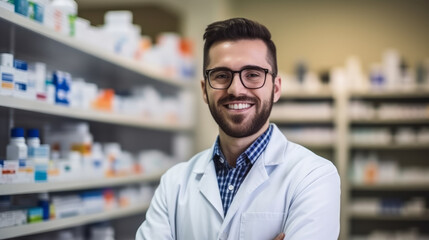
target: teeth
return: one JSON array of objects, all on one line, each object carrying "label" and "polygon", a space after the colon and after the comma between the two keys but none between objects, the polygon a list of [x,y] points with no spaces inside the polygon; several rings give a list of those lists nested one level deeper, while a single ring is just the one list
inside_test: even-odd
[{"label": "teeth", "polygon": [[236,110],[240,110],[242,109],[249,108],[250,106],[250,104],[242,103],[238,104],[230,104],[229,103],[228,108]]}]

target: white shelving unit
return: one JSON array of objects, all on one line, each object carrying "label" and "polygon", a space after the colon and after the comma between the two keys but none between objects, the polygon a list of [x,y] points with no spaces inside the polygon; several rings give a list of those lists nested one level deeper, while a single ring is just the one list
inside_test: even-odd
[{"label": "white shelving unit", "polygon": [[83,215],[60,219],[57,219],[44,222],[41,222],[12,227],[0,228],[0,239],[5,239],[36,234],[46,232],[62,229],[74,227],[97,222],[102,221],[115,219],[122,218],[130,215],[139,214],[137,213],[143,214],[148,209],[149,205],[148,203],[143,203],[137,206],[124,207],[120,208],[99,213]]},{"label": "white shelving unit", "polygon": [[429,122],[429,118],[427,119],[380,119],[374,118],[376,119],[365,119],[359,120],[355,119],[351,120],[352,125],[353,124],[368,125],[406,125],[421,124],[425,124]]},{"label": "white shelving unit", "polygon": [[[387,119],[380,119],[376,117],[371,119],[351,119],[349,115],[349,103],[355,99],[378,102],[388,101],[398,103],[429,102],[429,91],[419,89],[412,92],[336,92],[322,91],[318,93],[294,92],[284,92],[280,101],[307,102],[328,101],[332,102],[334,116],[330,119],[321,119],[316,116],[314,118],[296,119],[292,119],[286,116],[293,113],[285,113],[285,117],[274,117],[270,120],[281,126],[296,125],[301,128],[310,127],[314,125],[331,126],[336,132],[336,140],[334,144],[327,144],[322,141],[319,143],[311,143],[299,142],[303,145],[316,152],[316,153],[330,151],[329,159],[333,160],[337,167],[342,180],[342,199],[341,230],[340,239],[350,239],[355,226],[353,225],[355,220],[363,221],[370,220],[369,228],[373,222],[397,222],[395,224],[419,222],[425,222],[429,220],[428,213],[416,216],[401,216],[357,214],[349,212],[349,204],[354,198],[353,193],[376,194],[383,196],[387,194],[391,195],[397,193],[402,197],[419,192],[427,193],[429,189],[429,183],[422,182],[416,183],[357,184],[350,182],[349,175],[349,168],[354,151],[362,151],[381,152],[393,155],[417,156],[421,156],[429,153],[429,144],[415,142],[408,144],[400,144],[393,142],[388,144],[382,143],[372,143],[364,144],[350,143],[349,141],[352,129],[356,126],[368,128],[387,127],[393,128],[404,127],[416,127],[429,126],[429,118]],[[429,197],[425,199],[429,202]],[[429,162],[425,165],[429,166]]]},{"label": "white shelving unit", "polygon": [[280,124],[329,124],[333,122],[335,120],[332,118],[304,118],[284,117],[272,117],[269,119],[273,122]]},{"label": "white shelving unit", "polygon": [[[86,81],[95,83],[102,88],[111,88],[120,91],[130,89],[136,86],[150,86],[158,90],[162,96],[173,96],[183,91],[192,91],[191,81],[187,79],[178,79],[166,77],[160,73],[132,61],[108,52],[95,46],[88,45],[67,36],[62,35],[47,28],[36,22],[19,15],[0,8],[0,52],[12,53],[16,58],[28,61],[36,61],[45,62],[51,70],[61,70],[69,72],[74,76],[84,77]],[[81,121],[90,123],[90,130],[96,140],[102,142],[119,141],[123,148],[131,148],[130,151],[156,148],[171,154],[175,135],[192,135],[192,123],[187,123],[165,119],[151,119],[138,116],[92,110],[77,109],[66,106],[54,105],[40,101],[17,98],[9,96],[0,96],[0,144],[4,149],[0,149],[0,153],[4,152],[9,138],[9,128],[13,126],[35,127],[42,128],[43,124],[52,123]],[[0,195],[11,195],[30,194],[44,192],[62,192],[136,185],[144,183],[153,184],[157,183],[165,169],[148,174],[116,177],[99,179],[81,179],[73,181],[19,184],[6,184],[0,185]],[[140,220],[144,218],[144,214],[148,207],[148,203],[143,203],[136,206],[125,207],[95,214],[78,216],[12,227],[0,228],[0,239],[27,236],[114,219],[124,219],[131,216],[141,215]]]},{"label": "white shelving unit", "polygon": [[372,191],[376,192],[385,191],[417,191],[415,190],[422,191],[429,191],[429,183],[378,183],[376,184],[352,184],[350,187],[351,189],[359,191]]},{"label": "white shelving unit", "polygon": [[[294,116],[295,113],[285,112],[284,114],[280,112],[277,105],[284,103],[302,103],[300,104],[319,102],[319,101],[330,102],[334,113],[336,112],[335,100],[334,96],[332,92],[325,89],[325,90],[318,92],[308,92],[304,91],[300,92],[284,91],[278,103],[274,104],[273,109],[274,114],[270,117],[270,121],[276,123],[280,128],[292,126],[292,129],[298,125],[303,128],[315,126],[327,126],[330,128],[335,129],[336,117],[333,113],[332,116],[325,116],[321,117],[316,115],[314,116],[308,116],[304,117],[300,116]],[[313,150],[326,150],[330,151],[336,148],[336,143],[327,143],[326,141],[314,142],[305,142],[304,140],[297,142]]]},{"label": "white shelving unit", "polygon": [[319,91],[284,91],[282,92],[281,99],[300,99],[304,100],[311,99],[323,99],[328,100],[333,98],[333,92],[330,90],[325,88]]},{"label": "white shelving unit", "polygon": [[[404,231],[414,228],[421,232],[426,230],[421,226],[426,226],[429,219],[428,209],[418,214],[408,215],[383,214],[383,213],[376,214],[348,213],[348,218],[342,222],[348,225],[348,232],[343,234],[343,239],[347,239],[353,236],[359,236],[371,233],[371,231],[380,230],[391,232]],[[393,141],[389,144],[383,143],[363,144],[349,143],[349,153],[348,166],[351,166],[352,156],[353,152],[371,152],[380,155],[380,162],[387,160],[396,162],[401,170],[407,167],[420,168],[428,168],[429,164],[426,160],[429,152],[429,144],[415,141],[411,143],[401,144]],[[355,198],[362,197],[369,197],[383,199],[400,199],[405,200],[414,197],[423,197],[429,203],[429,182],[421,181],[410,181],[402,182],[398,181],[390,183],[374,183],[370,184],[358,183],[348,183],[349,187],[348,191],[350,202]],[[420,89],[412,92],[351,92],[347,102],[358,100],[375,106],[386,103],[403,104],[429,104],[429,91]],[[349,119],[348,123],[350,131],[355,128],[364,127],[365,129],[376,128],[390,129],[393,135],[396,130],[403,127],[416,130],[425,127],[429,127],[429,116],[416,118],[409,116],[400,116],[390,119],[380,119],[378,116],[371,119]],[[341,179],[344,181],[351,181],[348,179]]]},{"label": "white shelving unit", "polygon": [[143,182],[157,182],[165,171],[161,171],[157,173],[137,175],[119,177],[105,178],[91,179],[91,178],[74,181],[58,181],[50,182],[28,183],[24,183],[6,184],[0,185],[0,195],[6,195],[25,194],[45,192],[71,191],[74,190],[82,190],[99,188],[114,187],[123,185],[136,184]]},{"label": "white shelving unit", "polygon": [[399,222],[404,221],[429,221],[429,214],[419,215],[411,215],[413,214],[408,215],[404,215],[384,214],[370,214],[352,213],[351,216],[356,219],[368,220],[387,221],[395,221]]},{"label": "white shelving unit", "polygon": [[190,131],[192,126],[188,124],[181,124],[171,122],[150,120],[137,116],[127,115],[116,113],[106,112],[94,110],[87,110],[58,105],[53,105],[45,102],[16,98],[8,96],[0,96],[0,106],[21,110],[47,114],[56,116],[72,118],[83,120],[93,121],[113,124],[127,126],[131,126],[141,128],[147,128],[172,131]]},{"label": "white shelving unit", "polygon": [[351,144],[351,148],[355,149],[368,150],[407,150],[411,151],[418,150],[423,150],[429,148],[428,144],[417,143],[413,144],[401,144],[393,143],[388,145],[386,144]]},{"label": "white shelving unit", "polygon": [[406,99],[425,99],[429,96],[429,92],[428,90],[417,88],[419,89],[417,89],[413,91],[380,91],[360,92],[356,92],[356,91],[351,93],[351,96],[357,98],[364,98],[369,99],[367,98],[376,99],[399,99],[397,100]]},{"label": "white shelving unit", "polygon": [[[48,39],[64,46],[72,48],[73,51],[79,54],[90,55],[99,59],[110,63],[121,68],[125,71],[130,71],[151,78],[156,79],[156,81],[164,82],[169,84],[183,87],[187,85],[188,79],[175,79],[167,77],[160,73],[156,72],[152,69],[141,65],[131,60],[119,56],[113,53],[107,52],[97,46],[88,45],[67,36],[62,35],[52,30],[47,28],[36,21],[32,21],[25,17],[6,10],[0,7],[0,16],[3,21],[7,21],[15,26],[24,29],[32,34],[40,35],[44,39]],[[29,42],[29,39],[25,40]]]}]

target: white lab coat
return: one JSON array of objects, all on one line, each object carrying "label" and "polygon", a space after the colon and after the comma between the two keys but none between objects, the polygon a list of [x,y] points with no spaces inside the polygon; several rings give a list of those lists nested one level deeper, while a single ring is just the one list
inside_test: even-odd
[{"label": "white lab coat", "polygon": [[213,147],[194,156],[190,161],[179,164],[173,167],[164,174],[156,191],[146,215],[146,219],[136,233],[136,240],[148,239],[153,240],[175,239],[182,240],[240,239],[270,240],[283,231],[286,235],[285,240],[332,240],[338,238],[339,230],[340,200],[340,180],[335,166],[329,161],[320,157],[303,147],[287,140],[278,128],[274,125],[273,133],[266,149],[252,167],[236,194],[225,217],[220,196],[214,165],[212,159]]}]

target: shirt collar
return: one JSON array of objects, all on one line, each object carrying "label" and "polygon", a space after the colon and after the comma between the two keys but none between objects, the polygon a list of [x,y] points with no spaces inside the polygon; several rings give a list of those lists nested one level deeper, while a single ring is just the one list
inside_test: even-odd
[{"label": "shirt collar", "polygon": [[[241,163],[238,161],[245,161],[247,158],[251,164],[254,164],[259,157],[266,148],[268,144],[272,134],[273,130],[273,126],[274,125],[270,124],[268,129],[251,144],[238,158],[237,164]],[[213,151],[212,159],[218,164],[222,165],[226,167],[231,168],[225,160],[225,158],[220,148],[220,140],[218,135],[215,143]]]}]

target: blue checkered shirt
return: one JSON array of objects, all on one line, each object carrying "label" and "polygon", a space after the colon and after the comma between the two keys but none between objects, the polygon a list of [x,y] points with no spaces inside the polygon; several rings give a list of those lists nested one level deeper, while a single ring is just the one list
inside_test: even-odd
[{"label": "blue checkered shirt", "polygon": [[219,136],[217,139],[214,147],[213,156],[217,177],[224,213],[225,216],[231,203],[241,184],[255,162],[266,148],[271,137],[273,129],[271,124],[268,129],[249,146],[238,158],[236,162],[236,167],[234,168],[229,165],[220,149],[219,140]]}]

